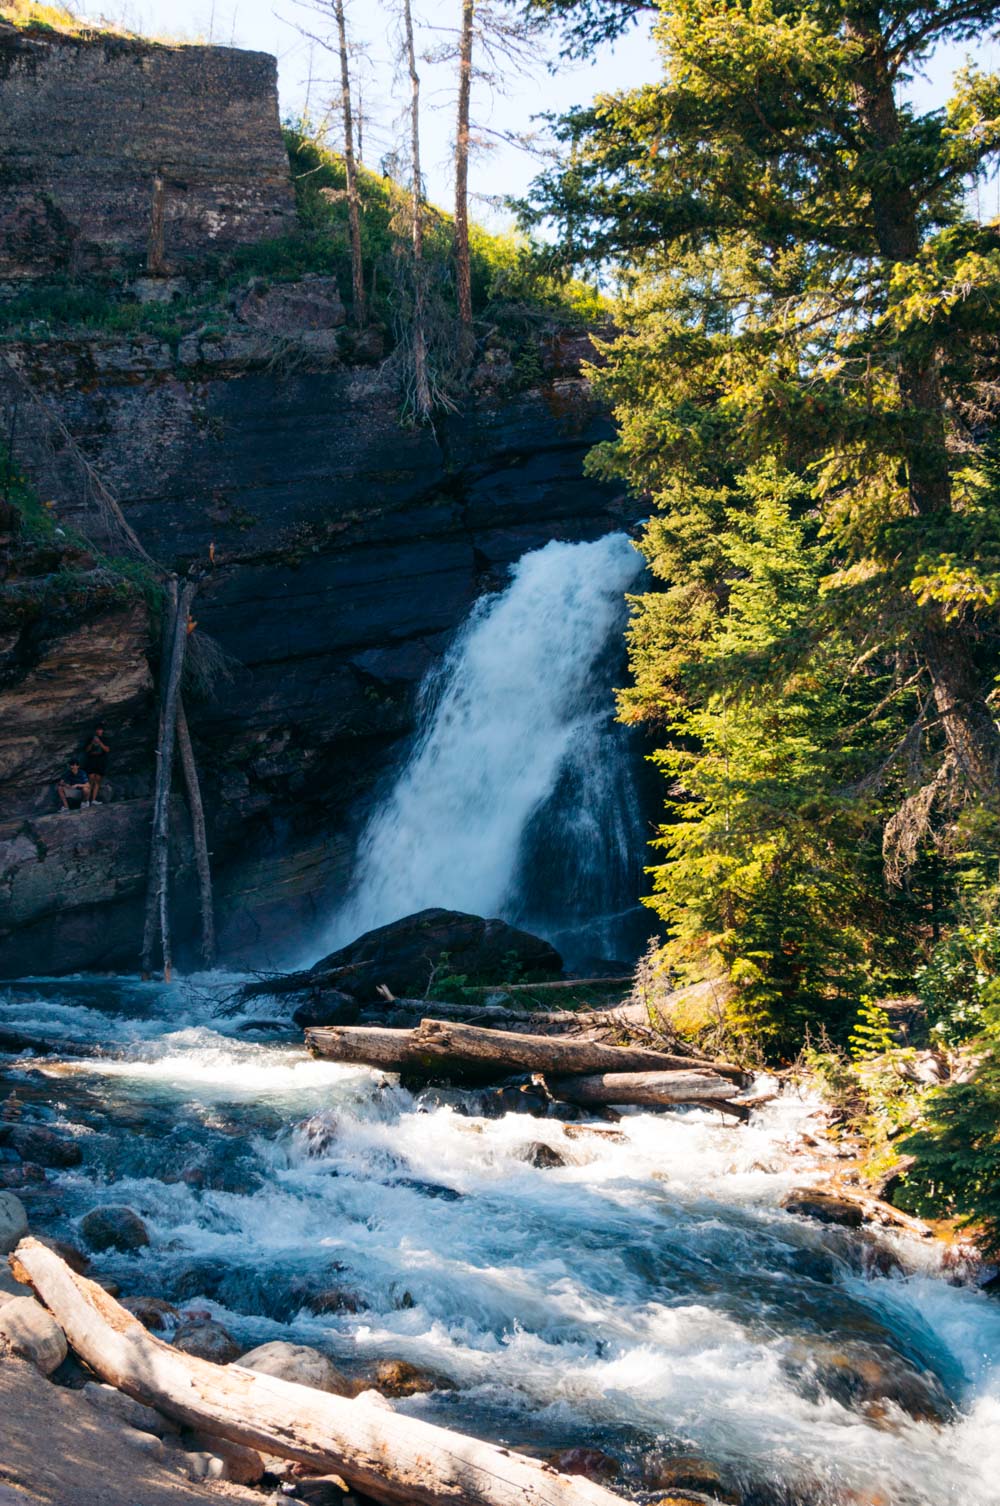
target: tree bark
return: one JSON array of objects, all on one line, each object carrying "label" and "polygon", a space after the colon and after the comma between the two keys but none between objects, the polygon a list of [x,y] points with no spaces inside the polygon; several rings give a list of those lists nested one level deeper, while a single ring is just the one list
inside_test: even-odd
[{"label": "tree bark", "polygon": [[476,0],[462,0],[462,14],[459,47],[459,81],[455,162],[455,204],[454,225],[457,299],[459,323],[467,355],[472,335],[472,311],[468,213],[468,180],[473,38]]},{"label": "tree bark", "polygon": [[353,138],[353,115],[350,91],[349,58],[345,12],[345,0],[333,0],[337,27],[341,80],[341,107],[344,137],[344,152],[352,273],[353,322],[358,329],[366,324],[366,306],[360,224],[360,202],[357,184],[357,170]]},{"label": "tree bark", "polygon": [[[187,580],[184,585],[173,613],[168,664],[161,663],[161,704],[145,919],[141,965],[144,976],[150,974],[158,918],[165,980],[169,981],[172,968],[169,915],[169,831],[170,799],[177,720],[177,711],[186,645],[189,609],[197,588],[195,580]],[[174,581],[171,594],[177,590]]]},{"label": "tree bark", "polygon": [[57,1254],[34,1238],[23,1239],[11,1260],[16,1278],[30,1283],[62,1329],[77,1355],[108,1383],[194,1429],[298,1462],[322,1474],[334,1473],[387,1506],[555,1506],[622,1506],[622,1498],[580,1476],[567,1476],[534,1459],[356,1399],[346,1399],[234,1365],[221,1366],[183,1354],[152,1335],[97,1284],[73,1272]]},{"label": "tree bark", "polygon": [[402,0],[404,49],[411,90],[410,112],[411,182],[411,229],[413,268],[413,317],[414,407],[417,418],[424,420],[430,416],[433,402],[428,371],[423,255],[424,251],[423,197],[420,143],[420,78],[417,70],[411,0]]},{"label": "tree bark", "polygon": [[[891,264],[917,261],[921,244],[917,204],[894,159],[902,135],[884,35],[861,7],[853,7],[845,31],[862,48],[853,90],[860,125],[873,151],[883,158],[883,170],[871,183],[871,203],[875,236],[881,256]],[[1000,734],[988,706],[969,642],[961,624],[948,622],[939,608],[931,608],[919,648],[930,672],[936,708],[949,746],[968,785],[984,794],[994,794],[1000,759]],[[897,385],[909,429],[905,452],[910,507],[915,516],[926,518],[948,513],[953,507],[951,472],[947,450],[945,404],[940,381],[937,351],[901,350],[898,355]]]},{"label": "tree bark", "polygon": [[413,1031],[374,1027],[317,1027],[306,1030],[306,1043],[313,1053],[330,1059],[373,1066],[429,1078],[445,1076],[461,1080],[494,1081],[517,1072],[538,1072],[558,1075],[703,1069],[714,1071],[733,1080],[742,1080],[744,1074],[738,1067],[641,1048],[622,1047],[590,1041],[507,1032],[427,1018]]},{"label": "tree bark", "polygon": [[177,740],[180,753],[191,823],[199,886],[201,925],[201,951],[203,964],[209,968],[214,965],[216,949],[212,879],[204,813],[197,767],[182,697],[179,694],[177,708]]},{"label": "tree bark", "polygon": [[629,1105],[654,1107],[705,1104],[742,1119],[748,1118],[748,1111],[739,1105],[729,1102],[735,1092],[733,1083],[712,1072],[668,1071],[612,1072],[575,1077],[544,1077],[545,1086],[553,1098],[584,1106]]}]

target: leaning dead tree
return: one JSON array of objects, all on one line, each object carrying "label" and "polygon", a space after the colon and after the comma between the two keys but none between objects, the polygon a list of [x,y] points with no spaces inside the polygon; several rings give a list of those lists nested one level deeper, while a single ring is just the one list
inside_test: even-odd
[{"label": "leaning dead tree", "polygon": [[622,1497],[581,1476],[562,1474],[547,1463],[380,1406],[363,1396],[351,1400],[235,1365],[219,1365],[184,1354],[152,1335],[96,1283],[72,1271],[59,1255],[34,1238],[23,1239],[11,1259],[16,1279],[31,1285],[64,1332],[75,1353],[106,1382],[188,1426],[299,1463],[314,1472],[337,1475],[385,1506],[598,1506],[622,1506]]},{"label": "leaning dead tree", "polygon": [[182,697],[179,693],[177,711],[177,738],[191,823],[199,890],[201,926],[201,958],[205,967],[212,967],[215,961],[216,949],[213,890],[204,811],[196,762]]},{"label": "leaning dead tree", "polygon": [[363,328],[366,322],[366,304],[360,222],[360,199],[357,181],[357,166],[354,149],[353,113],[350,87],[349,54],[344,0],[334,0],[334,4],[341,79],[341,108],[352,271],[353,321],[356,327]]}]

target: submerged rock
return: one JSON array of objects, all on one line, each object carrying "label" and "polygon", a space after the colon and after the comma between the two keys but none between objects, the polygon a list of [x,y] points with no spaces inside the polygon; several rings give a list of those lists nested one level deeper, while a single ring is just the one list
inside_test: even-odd
[{"label": "submerged rock", "polygon": [[23,1205],[18,1197],[10,1191],[0,1192],[0,1254],[6,1254],[13,1250],[24,1236],[28,1233],[28,1219]]},{"label": "submerged rock", "polygon": [[520,1158],[532,1166],[541,1169],[549,1169],[565,1167],[568,1163],[566,1157],[559,1151],[544,1142],[536,1141],[525,1146],[520,1153]]},{"label": "submerged rock", "polygon": [[883,1343],[847,1341],[842,1344],[816,1337],[795,1341],[784,1364],[812,1400],[827,1395],[844,1406],[861,1412],[878,1425],[891,1427],[893,1419],[886,1409],[891,1405],[919,1421],[943,1424],[953,1419],[955,1409],[942,1384],[931,1371],[921,1370]]},{"label": "submerged rock", "polygon": [[108,1205],[90,1211],[81,1219],[80,1232],[87,1245],[97,1252],[113,1249],[124,1252],[133,1251],[149,1245],[150,1239],[145,1223],[134,1210],[123,1205]]},{"label": "submerged rock", "polygon": [[15,1353],[32,1362],[43,1374],[48,1375],[58,1367],[67,1356],[68,1346],[63,1332],[44,1308],[32,1297],[25,1296],[12,1299],[0,1306],[0,1337],[6,1340]]},{"label": "submerged rock", "polygon": [[375,1385],[382,1394],[392,1397],[404,1397],[441,1390],[455,1390],[455,1383],[448,1378],[433,1372],[423,1370],[403,1360],[383,1360],[378,1363],[375,1372]]},{"label": "submerged rock", "polygon": [[227,1364],[239,1357],[240,1347],[226,1329],[216,1322],[209,1320],[182,1323],[175,1332],[172,1342],[175,1348],[187,1354],[219,1364]]},{"label": "submerged rock", "polygon": [[[562,973],[562,958],[548,942],[498,920],[432,907],[369,932],[321,961],[301,977],[305,987],[328,978],[337,991],[359,1000],[378,1000],[381,985],[399,997],[425,997],[431,979],[447,974],[460,975],[477,984],[502,983],[524,975],[551,977]],[[320,1024],[328,1021],[312,1018],[311,1023]],[[428,1003],[428,1014],[433,1014],[433,1003]],[[334,1009],[342,1007],[339,996]]]},{"label": "submerged rock", "polygon": [[651,1489],[670,1491],[669,1500],[678,1496],[682,1500],[690,1494],[691,1498],[700,1500],[707,1499],[731,1506],[739,1506],[741,1496],[729,1488],[718,1468],[708,1460],[699,1455],[689,1454],[648,1461],[643,1470],[644,1483]]},{"label": "submerged rock", "polygon": [[784,1197],[781,1205],[786,1211],[824,1223],[840,1225],[851,1228],[860,1228],[864,1221],[863,1212],[859,1205],[851,1200],[830,1193],[806,1188],[793,1190]]},{"label": "submerged rock", "polygon": [[619,1461],[601,1450],[593,1447],[578,1446],[562,1450],[548,1456],[546,1461],[556,1470],[565,1474],[576,1475],[593,1480],[607,1480],[617,1475],[620,1469]]},{"label": "submerged rock", "polygon": [[353,1396],[355,1388],[322,1352],[314,1348],[283,1341],[272,1341],[243,1354],[237,1362],[242,1366],[272,1376],[340,1396]]}]

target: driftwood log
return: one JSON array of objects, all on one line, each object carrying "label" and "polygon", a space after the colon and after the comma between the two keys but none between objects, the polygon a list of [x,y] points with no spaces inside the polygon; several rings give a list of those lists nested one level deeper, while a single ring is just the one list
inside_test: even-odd
[{"label": "driftwood log", "polygon": [[305,1032],[307,1046],[314,1054],[341,1062],[372,1066],[424,1078],[446,1077],[455,1080],[494,1081],[519,1072],[536,1072],[558,1076],[702,1069],[739,1082],[744,1078],[739,1068],[690,1057],[669,1054],[647,1048],[620,1047],[599,1042],[493,1030],[430,1018],[424,1019],[416,1030],[393,1030],[376,1027],[315,1027]]},{"label": "driftwood log", "polygon": [[622,1498],[583,1477],[564,1475],[532,1458],[378,1407],[363,1399],[349,1400],[234,1365],[221,1366],[183,1354],[155,1337],[95,1283],[73,1272],[56,1253],[30,1237],[22,1241],[10,1260],[16,1277],[31,1285],[64,1332],[74,1351],[106,1382],[190,1427],[304,1464],[319,1472],[337,1474],[387,1506],[621,1506]]},{"label": "driftwood log", "polygon": [[612,1072],[574,1077],[544,1078],[545,1085],[553,1098],[583,1106],[628,1105],[653,1107],[704,1104],[741,1119],[749,1118],[749,1109],[732,1101],[734,1083],[713,1072],[673,1071]]}]

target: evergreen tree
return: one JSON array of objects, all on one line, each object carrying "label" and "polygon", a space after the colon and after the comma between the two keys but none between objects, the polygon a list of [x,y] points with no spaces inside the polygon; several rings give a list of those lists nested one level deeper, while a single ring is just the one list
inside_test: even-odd
[{"label": "evergreen tree", "polygon": [[[623,475],[656,506],[642,543],[660,588],[636,602],[630,638],[634,685],[623,697],[623,715],[660,725],[669,736],[658,760],[673,783],[654,900],[677,945],[722,957],[747,1009],[790,1043],[797,1022],[857,989],[859,967],[889,966],[920,934],[922,863],[962,801],[993,802],[1000,744],[992,710],[1000,573],[1000,500],[983,440],[995,404],[1000,242],[967,211],[967,184],[988,171],[1000,141],[1000,79],[967,68],[947,110],[921,115],[897,101],[897,86],[936,46],[1000,21],[1000,4],[831,4],[810,0],[661,0],[654,32],[664,68],[661,82],[599,100],[561,122],[566,159],[538,181],[526,218],[555,220],[561,234],[552,255],[565,265],[616,266],[625,292],[621,329],[596,380],[616,411],[619,438],[594,457],[598,471]],[[558,13],[579,46],[641,7],[540,0],[534,8]],[[878,872],[883,829],[892,888]]]}]

